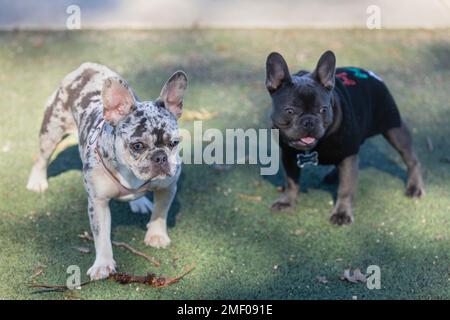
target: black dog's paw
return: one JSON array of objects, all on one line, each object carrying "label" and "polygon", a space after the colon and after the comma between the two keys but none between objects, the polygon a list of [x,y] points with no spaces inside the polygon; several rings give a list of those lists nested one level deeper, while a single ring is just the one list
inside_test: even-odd
[{"label": "black dog's paw", "polygon": [[407,186],[405,194],[406,194],[406,196],[413,198],[421,198],[425,193],[424,187],[419,184],[420,185],[414,184],[412,184]]},{"label": "black dog's paw", "polygon": [[276,201],[271,205],[271,210],[276,212],[288,210],[289,210],[295,207],[295,203],[288,201],[284,199],[280,199]]},{"label": "black dog's paw", "polygon": [[331,217],[330,218],[331,223],[338,226],[347,225],[351,224],[353,221],[353,215],[352,215],[345,211],[340,211],[333,213]]}]

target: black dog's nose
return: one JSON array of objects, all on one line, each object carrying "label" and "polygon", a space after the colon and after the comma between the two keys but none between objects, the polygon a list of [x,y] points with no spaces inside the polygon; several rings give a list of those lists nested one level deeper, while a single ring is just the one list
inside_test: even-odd
[{"label": "black dog's nose", "polygon": [[315,122],[313,118],[311,117],[304,117],[301,121],[300,123],[303,128],[306,129],[313,129],[315,125]]},{"label": "black dog's nose", "polygon": [[158,164],[163,164],[167,162],[167,156],[165,152],[161,150],[159,150],[154,153],[151,158],[152,161]]}]

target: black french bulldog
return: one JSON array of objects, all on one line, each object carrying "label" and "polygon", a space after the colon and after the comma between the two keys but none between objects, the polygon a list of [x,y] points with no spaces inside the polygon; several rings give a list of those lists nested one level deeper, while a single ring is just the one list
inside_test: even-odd
[{"label": "black french bulldog", "polygon": [[296,204],[299,190],[298,180],[303,166],[308,163],[334,165],[338,168],[328,176],[337,176],[339,180],[336,203],[330,219],[333,224],[340,225],[353,223],[352,203],[357,184],[358,168],[358,150],[365,139],[381,133],[391,145],[399,152],[407,166],[408,176],[406,195],[410,197],[421,197],[424,193],[424,186],[419,161],[413,149],[411,134],[400,116],[396,103],[381,78],[374,73],[360,68],[348,67],[335,69],[336,59],[333,52],[327,50],[320,58],[313,72],[301,71],[290,76],[287,64],[279,53],[272,53],[268,56],[266,66],[266,85],[273,102],[271,117],[273,128],[279,129],[283,165],[288,179],[282,196],[271,206],[276,211],[291,208]]}]

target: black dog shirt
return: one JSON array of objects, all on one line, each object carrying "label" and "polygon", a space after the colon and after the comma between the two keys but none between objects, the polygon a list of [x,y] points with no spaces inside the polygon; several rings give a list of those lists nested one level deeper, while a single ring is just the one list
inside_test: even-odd
[{"label": "black dog shirt", "polygon": [[401,121],[399,111],[393,98],[382,79],[372,72],[358,68],[348,67],[336,69],[336,73],[335,90],[339,96],[340,104],[342,112],[342,122],[338,130],[321,139],[316,147],[310,151],[318,151],[319,164],[338,164],[345,158],[351,155],[357,154],[360,146],[366,138],[382,133],[390,129],[401,125]]}]

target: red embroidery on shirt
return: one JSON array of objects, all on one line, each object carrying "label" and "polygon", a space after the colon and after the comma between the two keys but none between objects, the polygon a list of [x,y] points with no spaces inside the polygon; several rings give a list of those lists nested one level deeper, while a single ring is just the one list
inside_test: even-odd
[{"label": "red embroidery on shirt", "polygon": [[356,81],[349,79],[346,72],[342,72],[337,74],[336,73],[336,77],[342,80],[345,87],[346,86],[351,86],[356,85]]}]

